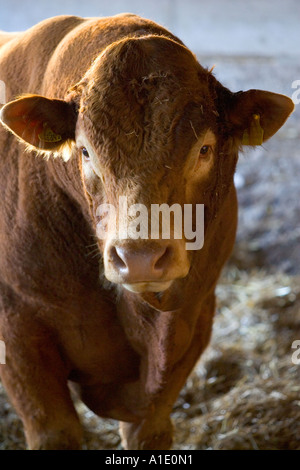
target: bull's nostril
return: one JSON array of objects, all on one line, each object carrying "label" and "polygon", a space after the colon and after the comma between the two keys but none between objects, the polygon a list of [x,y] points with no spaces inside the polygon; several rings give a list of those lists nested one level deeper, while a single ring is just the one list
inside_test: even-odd
[{"label": "bull's nostril", "polygon": [[164,252],[155,263],[154,266],[154,270],[161,270],[167,267],[172,257],[172,248],[167,246]]},{"label": "bull's nostril", "polygon": [[124,269],[127,267],[126,262],[121,258],[123,257],[119,255],[122,253],[119,254],[117,249],[113,246],[110,251],[110,257],[111,261],[116,268],[122,270],[120,269]]}]

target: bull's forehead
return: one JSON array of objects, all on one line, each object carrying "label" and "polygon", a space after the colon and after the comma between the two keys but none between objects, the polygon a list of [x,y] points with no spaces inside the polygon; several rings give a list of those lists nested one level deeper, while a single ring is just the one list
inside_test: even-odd
[{"label": "bull's forehead", "polygon": [[167,38],[151,37],[124,40],[112,46],[99,57],[89,71],[82,97],[81,108],[85,129],[97,150],[102,156],[118,152],[130,153],[135,159],[142,155],[143,146],[148,153],[159,150],[170,151],[170,141],[174,141],[179,129],[186,130],[186,137],[192,138],[190,120],[195,131],[199,133],[212,126],[213,115],[213,106],[208,87],[209,73],[200,67],[191,52],[181,45]]},{"label": "bull's forehead", "polygon": [[183,83],[187,80],[190,81],[197,78],[197,73],[207,74],[208,72],[200,66],[195,57],[185,46],[167,37],[160,36],[149,35],[137,38],[126,38],[112,44],[105,49],[95,60],[93,64],[87,73],[86,78],[94,83],[101,83],[106,82],[110,85],[121,82],[126,86],[126,82],[137,79],[144,78],[153,75],[158,78],[162,78],[169,74],[174,75]]},{"label": "bull's forehead", "polygon": [[166,181],[171,167],[173,171],[184,171],[186,159],[194,146],[209,129],[214,131],[216,120],[213,101],[209,91],[209,73],[200,67],[193,55],[184,47],[166,38],[152,37],[136,40],[122,41],[108,50],[97,59],[89,72],[83,94],[77,132],[83,146],[87,143],[88,148],[93,150],[95,168],[102,174],[106,173],[119,181],[129,180],[132,185],[135,178],[158,182],[157,193],[159,188],[159,182]]}]

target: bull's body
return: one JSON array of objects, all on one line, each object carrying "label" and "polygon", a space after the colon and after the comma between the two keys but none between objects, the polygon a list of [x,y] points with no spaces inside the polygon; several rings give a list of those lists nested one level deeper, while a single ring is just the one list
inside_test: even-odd
[{"label": "bull's body", "polygon": [[[219,206],[207,231],[203,249],[199,251],[187,276],[160,306],[158,299],[153,297],[153,301],[108,284],[99,273],[99,250],[95,244],[95,231],[87,197],[82,184],[79,160],[73,157],[66,162],[59,158],[44,159],[24,150],[24,145],[2,127],[0,133],[0,254],[0,337],[6,344],[7,364],[1,366],[1,377],[10,397],[24,423],[30,448],[77,448],[80,444],[81,429],[66,382],[71,381],[86,404],[99,415],[120,420],[124,446],[131,449],[146,448],[155,449],[168,448],[171,443],[171,428],[169,416],[177,396],[187,377],[209,341],[215,305],[214,290],[221,269],[230,254],[234,242],[237,217],[236,195],[232,179],[234,164]],[[87,19],[64,17],[48,20],[23,33],[13,36],[0,36],[0,79],[5,82],[8,102],[24,92],[63,100],[69,88],[81,80],[95,59],[107,45],[128,36],[162,35],[179,41],[156,24],[131,15],[119,16],[108,19]]]}]

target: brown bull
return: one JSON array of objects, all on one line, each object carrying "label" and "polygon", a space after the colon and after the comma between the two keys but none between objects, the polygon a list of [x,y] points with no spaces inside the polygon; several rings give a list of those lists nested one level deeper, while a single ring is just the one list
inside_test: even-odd
[{"label": "brown bull", "polygon": [[[0,79],[5,83],[8,103],[1,110],[0,149],[0,338],[6,344],[6,364],[1,366],[2,381],[12,402],[23,421],[28,445],[32,449],[72,449],[81,447],[81,427],[70,394],[69,383],[89,408],[99,415],[119,420],[123,446],[127,449],[168,449],[172,442],[172,428],[169,416],[180,389],[209,341],[215,308],[215,288],[221,269],[231,252],[237,226],[237,204],[233,178],[239,150],[243,144],[258,145],[272,136],[283,124],[293,109],[292,101],[285,96],[258,90],[234,93],[223,87],[179,40],[159,25],[133,15],[119,15],[114,17],[85,19],[68,16],[49,19],[25,32],[12,35],[0,34]],[[175,216],[170,218],[170,236],[162,237],[163,223],[158,222],[158,236],[151,237],[150,226],[143,219],[139,225],[145,237],[124,236],[114,227],[134,222],[133,212],[120,216],[120,201],[126,200],[131,208],[167,205],[182,208],[205,204],[204,246],[200,249],[187,249],[188,236],[176,237]],[[116,209],[116,223],[112,222],[111,206]],[[195,229],[195,212],[190,227]]]}]

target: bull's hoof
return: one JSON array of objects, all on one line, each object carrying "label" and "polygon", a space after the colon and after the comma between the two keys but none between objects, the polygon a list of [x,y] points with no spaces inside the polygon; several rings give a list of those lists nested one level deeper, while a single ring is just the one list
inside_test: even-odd
[{"label": "bull's hoof", "polygon": [[162,423],[155,423],[155,425],[149,421],[146,420],[139,424],[131,423],[120,423],[120,432],[122,441],[122,445],[125,450],[167,450],[171,448],[173,440],[173,428],[170,418],[168,420]]}]

